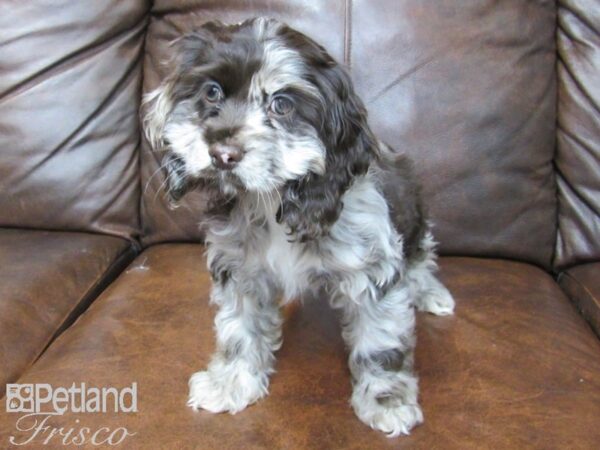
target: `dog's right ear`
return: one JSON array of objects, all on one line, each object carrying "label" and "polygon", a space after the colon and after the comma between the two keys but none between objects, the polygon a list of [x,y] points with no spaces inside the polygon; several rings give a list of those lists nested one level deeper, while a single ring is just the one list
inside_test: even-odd
[{"label": "dog's right ear", "polygon": [[170,114],[179,100],[193,96],[196,88],[195,76],[207,59],[208,55],[214,44],[214,33],[210,27],[215,25],[210,23],[202,26],[199,30],[176,39],[169,43],[171,58],[163,65],[167,73],[160,85],[152,91],[144,95],[142,102],[142,111],[145,111],[142,122],[144,133],[148,141],[154,150],[160,150],[164,147],[163,137],[164,129]]},{"label": "dog's right ear", "polygon": [[153,150],[157,151],[162,149],[164,145],[163,136],[164,130],[168,117],[172,110],[174,105],[173,98],[173,92],[174,80],[166,78],[158,88],[144,95],[142,102],[142,107],[145,112],[142,123],[144,133]]},{"label": "dog's right ear", "polygon": [[[144,96],[142,102],[143,117],[142,122],[143,131],[152,149],[158,152],[168,150],[168,144],[164,138],[164,132],[170,116],[178,102],[184,98],[193,96],[196,85],[194,81],[194,76],[207,58],[207,52],[211,47],[213,41],[210,30],[202,29],[200,31],[183,36],[171,42],[171,59],[163,66],[166,70],[166,76],[158,87]],[[166,152],[160,164],[164,167],[167,184],[167,192],[170,203],[175,204],[188,191],[194,187],[194,183],[186,175],[184,162],[177,156]]]}]

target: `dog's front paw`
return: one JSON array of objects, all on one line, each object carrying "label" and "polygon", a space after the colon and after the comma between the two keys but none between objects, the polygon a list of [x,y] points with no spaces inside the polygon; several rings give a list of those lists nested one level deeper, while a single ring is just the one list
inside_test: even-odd
[{"label": "dog's front paw", "polygon": [[431,313],[439,316],[452,315],[455,307],[455,302],[450,292],[442,284],[438,282],[428,290],[422,293],[422,297],[417,302],[417,308],[422,311]]},{"label": "dog's front paw", "polygon": [[413,427],[423,422],[423,414],[417,402],[417,379],[411,375],[400,371],[394,374],[387,373],[385,377],[377,378],[371,378],[368,382],[364,379],[354,386],[351,404],[358,418],[373,429],[386,433],[388,437],[396,437],[401,434],[408,435]]},{"label": "dog's front paw", "polygon": [[255,402],[267,394],[268,390],[268,379],[266,375],[255,375],[246,370],[223,367],[222,370],[210,370],[198,372],[192,375],[189,382],[190,391],[187,404],[195,410],[204,409],[212,413],[227,412],[234,414],[242,410],[247,406]]},{"label": "dog's front paw", "polygon": [[423,422],[423,414],[418,404],[409,404],[391,405],[379,404],[379,405],[368,407],[353,404],[355,412],[361,421],[368,425],[372,428],[387,434],[390,438],[399,436],[401,434],[408,435],[413,427]]}]

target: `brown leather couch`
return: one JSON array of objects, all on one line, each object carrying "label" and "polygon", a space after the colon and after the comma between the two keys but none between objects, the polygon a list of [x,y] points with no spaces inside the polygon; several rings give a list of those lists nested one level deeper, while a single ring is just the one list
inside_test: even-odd
[{"label": "brown leather couch", "polygon": [[[125,387],[137,382],[138,413],[68,413],[48,417],[46,434],[37,436],[24,448],[61,448],[66,429],[126,428],[131,434],[119,446],[130,449],[179,449],[490,448],[591,449],[600,447],[600,340],[600,274],[600,17],[595,0],[507,0],[500,2],[473,0],[294,0],[288,1],[144,0],[36,1],[0,3],[0,397],[7,383]],[[168,209],[159,159],[141,138],[138,113],[141,95],[159,83],[170,40],[210,19],[234,22],[256,15],[274,16],[311,35],[349,67],[378,136],[414,157],[440,245],[441,276],[457,300],[456,316],[448,318],[419,315],[417,360],[425,422],[409,436],[391,440],[359,423],[349,406],[350,380],[337,320],[322,298],[286,310],[284,341],[268,397],[236,416],[194,412],[186,406],[187,378],[206,364],[213,345],[212,310],[207,301],[210,283],[197,224],[202,215],[203,194],[191,194],[179,209]],[[16,425],[22,414],[0,408],[0,448],[16,448],[34,433]],[[64,430],[42,446],[51,428]]]}]

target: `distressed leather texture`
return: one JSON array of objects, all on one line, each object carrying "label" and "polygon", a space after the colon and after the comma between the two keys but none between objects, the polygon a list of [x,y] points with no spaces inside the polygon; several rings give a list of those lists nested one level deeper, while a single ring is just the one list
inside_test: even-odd
[{"label": "distressed leather texture", "polygon": [[[78,417],[81,426],[125,427],[137,435],[127,438],[127,448],[230,449],[336,449],[435,448],[454,449],[477,448],[593,448],[600,439],[597,419],[600,415],[600,343],[549,275],[530,265],[514,262],[468,258],[442,258],[441,277],[457,299],[457,315],[447,319],[419,313],[416,365],[420,377],[421,403],[427,421],[409,436],[391,440],[360,423],[349,406],[350,378],[337,318],[323,297],[286,309],[282,348],[278,353],[277,371],[272,377],[269,396],[237,415],[195,412],[186,406],[188,376],[206,365],[214,345],[212,326],[214,309],[208,305],[209,281],[201,246],[192,244],[156,245],[142,253],[67,332],[63,333],[35,365],[19,381],[26,383],[49,383],[57,387],[85,381],[91,385],[124,387],[138,382],[138,413],[100,414],[69,414],[53,417],[47,424],[53,427],[69,427]],[[22,439],[30,434],[14,431],[15,413],[0,413],[0,443],[10,435]]]},{"label": "distressed leather texture", "polygon": [[[332,56],[349,68],[356,86],[370,113],[370,121],[376,134],[395,148],[412,156],[415,161],[442,253],[509,257],[550,267],[556,235],[556,203],[552,162],[555,146],[556,97],[555,5],[551,2],[524,2],[517,0],[498,2],[464,1],[459,4],[453,1],[390,1],[374,3],[367,1],[292,1],[230,2],[161,0],[154,3],[146,43],[144,66],[144,93],[156,87],[168,69],[162,62],[168,59],[170,41],[207,20],[235,22],[258,15],[275,17],[306,33],[324,45]],[[145,244],[166,240],[202,239],[197,226],[204,202],[201,194],[188,197],[177,210],[169,210],[165,198],[163,178],[158,171],[161,156],[144,145],[142,152],[142,213]]]},{"label": "distressed leather texture", "polygon": [[[600,9],[595,0],[467,0],[459,2],[448,0],[94,0],[0,2],[0,403],[4,404],[5,382],[42,383],[68,387],[73,383],[122,387],[138,382],[138,414],[69,414],[51,417],[50,426],[124,427],[135,433],[120,448],[247,449],[431,449],[596,448],[600,439],[600,340],[600,243]],[[209,20],[236,22],[259,15],[278,18],[314,38],[347,67],[369,111],[370,123],[379,137],[414,159],[442,255],[441,276],[457,300],[456,316],[441,318],[419,313],[416,361],[425,423],[406,437],[390,440],[359,422],[349,405],[350,378],[337,318],[323,297],[286,308],[285,336],[268,397],[236,416],[194,412],[186,406],[188,377],[205,366],[213,348],[213,309],[208,303],[210,285],[199,228],[205,200],[201,192],[192,193],[176,210],[166,204],[160,154],[151,152],[139,128],[141,96],[156,87],[166,72],[171,40]],[[14,426],[19,416],[0,407],[0,448],[10,448],[9,437],[24,437]],[[65,448],[54,440],[44,448]],[[41,448],[40,441],[22,448]]]},{"label": "distressed leather texture", "polygon": [[593,329],[600,337],[600,263],[590,263],[576,266],[560,274],[558,279],[561,287],[567,293],[583,316],[587,319]]},{"label": "distressed leather texture", "polygon": [[0,229],[0,397],[4,396],[6,383],[15,382],[24,370],[33,363],[55,336],[72,322],[74,314],[84,309],[110,280],[111,274],[122,269],[133,257],[130,242],[120,238],[81,233],[8,229]]},{"label": "distressed leather texture", "polygon": [[146,18],[146,3],[141,0],[103,0],[84,2],[62,0],[50,3],[42,1],[0,2],[0,193],[0,226],[100,232],[127,237],[138,234],[139,224],[138,205],[139,199],[138,153],[139,135],[137,112],[140,100],[141,60]]},{"label": "distressed leather texture", "polygon": [[600,261],[600,50],[600,9],[594,0],[560,0],[559,5],[557,38],[558,62],[558,90],[559,96],[556,163],[559,206],[559,231],[556,248],[555,266],[563,269],[581,262]]}]

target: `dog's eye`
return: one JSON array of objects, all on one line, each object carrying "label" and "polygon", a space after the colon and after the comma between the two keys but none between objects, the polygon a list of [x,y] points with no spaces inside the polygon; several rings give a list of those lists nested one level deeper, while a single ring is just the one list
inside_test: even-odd
[{"label": "dog's eye", "polygon": [[217,103],[222,100],[224,96],[223,92],[220,86],[216,83],[212,82],[212,83],[207,84],[204,90],[204,98],[207,102],[212,103]]},{"label": "dog's eye", "polygon": [[288,97],[282,96],[275,96],[272,101],[269,108],[271,112],[279,116],[284,116],[292,112],[294,106],[292,101]]}]

